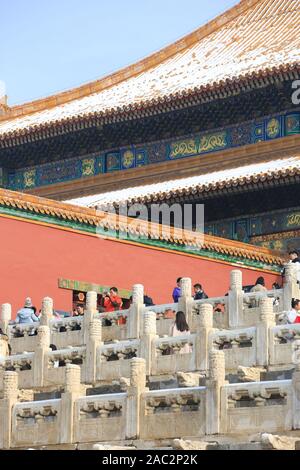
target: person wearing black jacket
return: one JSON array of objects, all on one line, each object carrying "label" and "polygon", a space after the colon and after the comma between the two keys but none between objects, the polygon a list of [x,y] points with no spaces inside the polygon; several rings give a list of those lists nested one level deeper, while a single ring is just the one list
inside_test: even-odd
[{"label": "person wearing black jacket", "polygon": [[198,300],[207,299],[208,297],[206,293],[204,291],[201,284],[198,283],[194,285],[194,290],[195,294],[194,296],[194,300]]},{"label": "person wearing black jacket", "polygon": [[156,305],[153,302],[152,297],[151,299],[148,295],[144,295],[144,303],[146,307],[152,306]]}]

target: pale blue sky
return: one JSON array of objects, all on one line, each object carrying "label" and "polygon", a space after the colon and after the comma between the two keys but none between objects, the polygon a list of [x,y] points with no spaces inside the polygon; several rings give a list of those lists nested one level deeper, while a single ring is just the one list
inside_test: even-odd
[{"label": "pale blue sky", "polygon": [[190,32],[235,4],[238,0],[51,0],[0,0],[1,25],[0,30],[0,80],[4,81],[10,104],[16,104],[45,96],[89,82],[146,56]]}]

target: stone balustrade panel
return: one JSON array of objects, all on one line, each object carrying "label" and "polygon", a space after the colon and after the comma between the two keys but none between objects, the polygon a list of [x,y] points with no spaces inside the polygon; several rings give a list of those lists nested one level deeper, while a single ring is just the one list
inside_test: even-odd
[{"label": "stone balustrade panel", "polygon": [[260,432],[267,429],[268,432],[287,431],[292,429],[293,423],[292,380],[279,381],[225,385],[222,389],[222,403],[223,415],[222,419],[225,424],[226,428],[224,432],[233,434],[245,432]]},{"label": "stone balustrade panel", "polygon": [[246,367],[255,367],[257,364],[256,328],[249,328],[247,329],[215,331],[210,338],[210,348],[224,351],[225,359],[226,371],[236,372],[239,365],[242,365]]},{"label": "stone balustrade panel", "polygon": [[200,311],[200,306],[204,304],[209,304],[213,306],[213,327],[219,329],[225,329],[229,328],[229,320],[228,303],[228,299],[227,295],[222,297],[218,297],[199,300],[193,302],[192,313],[193,313],[192,320],[191,331],[195,333],[197,321],[197,316]]},{"label": "stone balustrade panel", "polygon": [[84,343],[83,317],[73,317],[59,320],[51,320],[50,325],[51,343],[55,345],[59,349],[63,349],[67,347],[74,346],[74,347],[83,345]]},{"label": "stone balustrade panel", "polygon": [[128,335],[127,334],[127,325],[114,325],[110,326],[103,326],[102,329],[102,340],[105,342],[111,342],[115,340],[122,341],[126,340]]},{"label": "stone balustrade panel", "polygon": [[55,445],[60,443],[60,424],[61,400],[50,400],[46,401],[16,404],[13,409],[12,422],[12,446],[17,447],[49,445]]},{"label": "stone balustrade panel", "polygon": [[142,395],[141,400],[141,419],[140,438],[145,440],[158,439],[169,439],[188,436],[192,435],[198,437],[205,435],[205,419],[206,405],[205,403],[206,387],[195,387],[197,388],[176,389],[147,392]]},{"label": "stone balustrade panel", "polygon": [[106,395],[96,396],[92,396],[78,399],[75,404],[74,419],[74,434],[75,442],[87,442],[116,441],[125,440],[126,436],[126,419],[127,393],[121,394]]},{"label": "stone balustrade panel", "polygon": [[[169,337],[154,340],[151,366],[151,375],[175,374],[176,372],[183,371],[188,372],[196,370],[196,349],[195,347],[196,335],[185,335],[177,337]],[[191,352],[188,351],[190,348]]]},{"label": "stone balustrade panel", "polygon": [[282,325],[270,328],[269,334],[270,338],[269,355],[269,360],[270,366],[285,366],[286,369],[295,367],[295,363],[300,362],[300,355],[295,353],[295,348],[296,344],[300,339],[300,324],[290,324],[288,325]]},{"label": "stone balustrade panel", "polygon": [[65,373],[67,364],[72,364],[79,365],[81,369],[81,382],[84,383],[85,381],[85,370],[86,366],[85,361],[86,347],[80,347],[74,348],[72,348],[49,352],[47,355],[47,362],[48,364],[44,380],[44,387],[63,386],[65,383]]},{"label": "stone balustrade panel", "polygon": [[98,381],[110,381],[119,379],[123,377],[128,378],[130,377],[130,360],[135,357],[140,357],[140,340],[132,340],[130,341],[125,341],[103,346],[98,348],[97,354],[96,377]]},{"label": "stone balustrade panel", "polygon": [[28,389],[32,388],[33,380],[33,353],[28,353],[28,354],[9,356],[0,362],[0,390],[3,390],[3,376],[6,371],[14,371],[18,373],[18,379],[19,387],[24,389]]}]

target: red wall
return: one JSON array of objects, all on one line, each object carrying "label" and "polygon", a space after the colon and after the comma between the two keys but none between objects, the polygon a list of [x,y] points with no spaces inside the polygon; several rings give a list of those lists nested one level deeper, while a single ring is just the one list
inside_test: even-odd
[{"label": "red wall", "polygon": [[[94,283],[102,285],[115,285],[120,288],[131,289],[133,284],[140,283],[145,286],[147,294],[151,296],[156,304],[172,302],[172,290],[178,277],[191,277],[193,281],[202,283],[210,297],[223,295],[228,291],[230,270],[237,268],[225,264],[151,249],[97,238],[22,221],[0,217],[0,252],[1,256],[0,287],[0,304],[8,302],[12,304],[14,314],[22,306],[26,297],[30,296],[36,306],[40,308],[42,297],[49,296],[54,299],[56,308],[69,311],[71,307],[71,291],[58,289],[58,278],[63,278]],[[243,268],[243,285],[252,284],[261,273]],[[268,289],[279,278],[275,275],[263,273]]]}]

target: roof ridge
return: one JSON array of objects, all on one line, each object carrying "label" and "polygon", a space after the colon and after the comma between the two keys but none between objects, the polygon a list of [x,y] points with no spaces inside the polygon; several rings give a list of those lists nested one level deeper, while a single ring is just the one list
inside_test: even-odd
[{"label": "roof ridge", "polygon": [[7,122],[15,118],[41,111],[85,97],[112,87],[128,79],[138,75],[154,67],[168,59],[190,47],[198,41],[213,33],[258,3],[268,1],[266,0],[240,0],[240,2],[203,25],[172,43],[136,62],[117,71],[98,79],[68,90],[56,93],[55,94],[8,108],[8,112],[4,115],[0,115],[0,122]]}]

